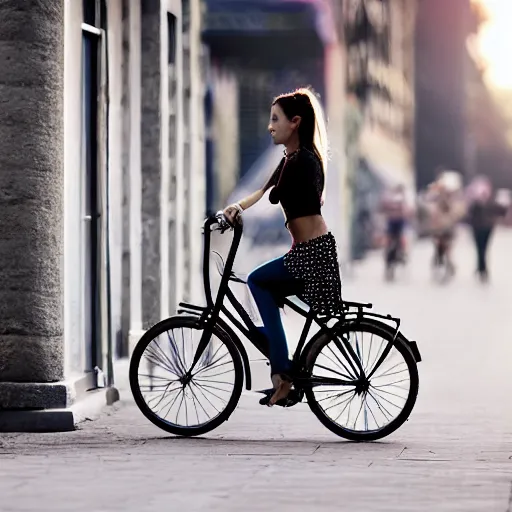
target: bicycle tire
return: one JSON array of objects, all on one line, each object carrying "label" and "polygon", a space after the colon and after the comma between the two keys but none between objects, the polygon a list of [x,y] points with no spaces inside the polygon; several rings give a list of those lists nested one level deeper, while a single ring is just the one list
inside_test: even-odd
[{"label": "bicycle tire", "polygon": [[[335,434],[343,438],[354,441],[374,441],[386,437],[398,429],[409,417],[415,405],[419,388],[419,380],[417,364],[411,351],[405,342],[398,337],[394,342],[394,346],[403,357],[409,371],[410,379],[410,389],[404,407],[397,417],[381,429],[363,432],[353,430],[342,427],[327,416],[317,400],[312,387],[305,387],[305,394],[309,406],[311,410],[323,425]],[[380,336],[383,340],[392,341],[392,335],[389,330],[375,322],[364,320],[347,323],[339,329],[340,335],[353,331],[368,333]],[[307,375],[311,376],[314,363],[320,352],[332,339],[328,334],[322,334],[306,347],[302,356]]]},{"label": "bicycle tire", "polygon": [[227,333],[219,326],[215,324],[212,334],[225,345],[233,361],[235,375],[232,394],[225,408],[214,418],[209,421],[198,426],[181,426],[173,424],[159,417],[146,403],[139,385],[139,365],[142,357],[148,345],[160,335],[172,329],[181,328],[202,329],[197,318],[178,315],[164,320],[156,324],[143,335],[135,347],[130,360],[129,375],[130,386],[136,405],[146,418],[162,430],[178,436],[196,436],[204,434],[216,428],[228,419],[238,404],[242,391],[244,375],[242,360],[238,349]]}]

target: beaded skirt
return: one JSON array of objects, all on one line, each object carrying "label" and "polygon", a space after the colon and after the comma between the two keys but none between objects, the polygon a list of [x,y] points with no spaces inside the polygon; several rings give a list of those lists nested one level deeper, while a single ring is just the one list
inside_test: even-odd
[{"label": "beaded skirt", "polygon": [[303,242],[294,243],[291,249],[284,255],[284,263],[287,269],[294,277],[303,280],[304,286],[300,298],[319,315],[338,316],[342,314],[343,308],[341,293],[341,283],[336,242],[333,234],[329,232],[316,238]]}]

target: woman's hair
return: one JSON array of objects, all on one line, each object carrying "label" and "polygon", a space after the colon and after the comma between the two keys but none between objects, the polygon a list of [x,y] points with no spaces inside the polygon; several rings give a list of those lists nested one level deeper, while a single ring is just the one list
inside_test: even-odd
[{"label": "woman's hair", "polygon": [[301,121],[298,129],[299,141],[301,146],[315,153],[321,162],[324,173],[326,175],[328,156],[328,141],[326,124],[323,109],[317,96],[310,87],[296,89],[295,91],[277,96],[273,101],[272,106],[278,104],[290,122],[296,116],[301,116]]}]

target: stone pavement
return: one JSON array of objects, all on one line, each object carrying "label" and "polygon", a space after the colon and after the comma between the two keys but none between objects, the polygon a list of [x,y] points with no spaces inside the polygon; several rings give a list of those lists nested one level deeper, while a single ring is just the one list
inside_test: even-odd
[{"label": "stone pavement", "polygon": [[[37,511],[95,512],[126,511],[228,511],[309,510],[361,512],[410,511],[512,512],[512,411],[511,404],[512,326],[512,270],[509,262],[512,251],[512,232],[504,231],[495,238],[491,256],[493,281],[485,287],[472,276],[473,255],[466,234],[459,236],[455,259],[459,262],[457,278],[447,286],[435,285],[429,275],[430,246],[421,242],[414,249],[408,271],[391,285],[383,283],[381,257],[377,254],[354,269],[353,276],[343,282],[346,299],[372,301],[377,311],[394,313],[403,319],[403,333],[418,341],[424,360],[420,365],[420,394],[410,420],[391,436],[376,443],[358,444],[339,439],[320,424],[304,403],[287,410],[259,406],[253,392],[244,393],[237,409],[228,422],[202,438],[176,439],[152,426],[136,409],[127,390],[122,389],[122,401],[96,421],[84,422],[76,433],[31,435],[5,435],[0,437],[0,512]],[[284,317],[290,339],[297,332],[296,320],[291,312]],[[266,366],[260,364],[256,381],[266,384]],[[123,389],[125,376],[121,370],[117,379]]]}]

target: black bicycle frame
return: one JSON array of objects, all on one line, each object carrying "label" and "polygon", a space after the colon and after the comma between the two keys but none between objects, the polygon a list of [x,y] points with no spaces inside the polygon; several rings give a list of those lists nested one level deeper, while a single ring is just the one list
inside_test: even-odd
[{"label": "black bicycle frame", "polygon": [[[215,215],[207,218],[204,223],[204,234],[203,279],[207,305],[203,307],[183,302],[179,302],[178,314],[187,313],[197,316],[204,329],[189,373],[191,373],[208,345],[215,324],[219,321],[221,311],[267,359],[269,356],[268,342],[251,319],[230,288],[229,281],[247,284],[232,272],[233,265],[243,232],[243,224],[241,216],[234,226],[228,225],[221,211]],[[373,305],[354,302],[343,302],[346,309],[342,316],[332,317],[318,315],[312,309],[306,310],[297,305],[286,297],[280,297],[282,303],[306,319],[293,359],[294,367],[299,369],[301,354],[313,321],[320,327],[320,332],[328,334],[346,359],[355,379],[351,381],[316,377],[307,379],[310,385],[321,384],[351,385],[365,375],[359,358],[348,340],[340,334],[340,328],[348,322],[357,322],[365,318],[374,318],[385,319],[396,323],[393,338],[387,345],[368,378],[378,369],[389,353],[399,333],[400,320],[389,315],[381,315],[364,311]],[[218,224],[221,233],[233,227],[234,235],[224,268],[217,296],[214,302],[211,291],[210,268],[211,232],[213,224]],[[241,321],[223,304],[226,297],[240,317]],[[335,320],[335,325],[331,327],[327,325],[330,320]],[[411,350],[417,349],[415,343]],[[418,352],[417,360],[421,360]]]}]

